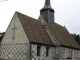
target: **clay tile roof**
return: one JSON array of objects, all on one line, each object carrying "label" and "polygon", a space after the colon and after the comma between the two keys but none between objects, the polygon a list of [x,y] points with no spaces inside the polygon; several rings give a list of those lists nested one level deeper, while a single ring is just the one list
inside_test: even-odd
[{"label": "clay tile roof", "polygon": [[66,28],[56,23],[53,24],[55,25],[48,24],[49,27],[54,36],[61,44],[62,45],[75,48],[79,48],[80,50],[80,46],[78,44],[72,37]]},{"label": "clay tile roof", "polygon": [[61,45],[62,46],[68,47],[71,48],[75,48],[80,49],[80,46],[79,45],[70,34],[66,28],[67,27],[64,27],[54,22],[54,24],[53,25],[46,22],[46,19],[42,16],[41,16],[49,28],[53,35],[56,39]]},{"label": "clay tile roof", "polygon": [[18,12],[16,12],[21,22],[25,32],[30,42],[37,43],[39,43],[49,45],[53,45],[54,47],[54,45],[51,39],[47,33],[45,29],[42,25],[41,22],[35,19],[30,17]]}]

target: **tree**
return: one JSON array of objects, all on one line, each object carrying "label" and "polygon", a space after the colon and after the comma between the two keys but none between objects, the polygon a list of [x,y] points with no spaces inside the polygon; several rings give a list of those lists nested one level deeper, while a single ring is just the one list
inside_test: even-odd
[{"label": "tree", "polygon": [[79,45],[80,45],[80,35],[78,34],[74,34],[76,33],[70,35],[72,35],[72,36]]},{"label": "tree", "polygon": [[0,44],[4,36],[5,32],[0,32]]}]

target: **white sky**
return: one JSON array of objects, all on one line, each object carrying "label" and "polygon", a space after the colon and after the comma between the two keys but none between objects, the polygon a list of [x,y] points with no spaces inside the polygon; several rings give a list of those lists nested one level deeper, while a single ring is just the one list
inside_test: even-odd
[{"label": "white sky", "polygon": [[[40,11],[40,10],[44,5],[45,0],[2,0],[4,1],[0,0],[0,32],[6,31],[7,28],[16,10],[17,11],[27,15],[37,19],[39,17]],[[65,26],[70,33],[73,33],[80,34],[80,26],[79,28],[80,24],[80,0],[51,0],[51,5],[55,11],[55,22],[56,22],[61,25],[64,26],[65,24]]]}]

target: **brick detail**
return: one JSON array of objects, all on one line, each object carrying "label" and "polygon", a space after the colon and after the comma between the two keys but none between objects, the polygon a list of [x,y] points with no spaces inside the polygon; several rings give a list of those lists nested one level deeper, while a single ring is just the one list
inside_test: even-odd
[{"label": "brick detail", "polygon": [[4,59],[11,60],[26,60],[29,56],[29,50],[28,52],[29,45],[27,44],[2,44],[1,47],[2,51],[1,49],[1,59],[3,59],[6,60]]},{"label": "brick detail", "polygon": [[38,56],[37,55],[37,45],[32,45],[31,49],[32,47],[32,53],[31,51],[32,55],[32,60],[52,60],[54,55],[55,50],[54,49],[53,47],[50,47],[49,52],[49,56],[46,56],[46,47],[48,46],[41,46],[41,50],[40,54],[42,55]]}]

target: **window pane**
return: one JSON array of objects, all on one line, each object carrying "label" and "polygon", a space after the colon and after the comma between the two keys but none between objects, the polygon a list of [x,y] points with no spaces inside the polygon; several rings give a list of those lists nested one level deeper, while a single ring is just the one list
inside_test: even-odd
[{"label": "window pane", "polygon": [[49,56],[49,47],[46,47],[46,56]]},{"label": "window pane", "polygon": [[37,46],[37,56],[40,56],[40,46]]}]

